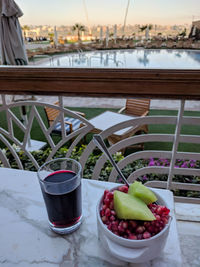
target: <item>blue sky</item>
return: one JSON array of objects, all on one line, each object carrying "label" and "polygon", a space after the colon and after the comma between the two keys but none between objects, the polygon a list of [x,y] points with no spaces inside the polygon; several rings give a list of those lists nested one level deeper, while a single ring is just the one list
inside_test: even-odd
[{"label": "blue sky", "polygon": [[[33,24],[37,25],[41,24],[56,25],[70,25],[77,22],[87,25],[86,14],[84,10],[84,1],[86,4],[90,25],[97,24],[123,24],[124,16],[127,3],[128,0],[15,0],[16,2],[21,8],[25,15],[20,20],[21,24]],[[127,24],[143,24],[147,23],[160,24],[175,24],[192,23],[192,15],[196,19],[200,19],[200,0],[131,0],[127,20]]]}]

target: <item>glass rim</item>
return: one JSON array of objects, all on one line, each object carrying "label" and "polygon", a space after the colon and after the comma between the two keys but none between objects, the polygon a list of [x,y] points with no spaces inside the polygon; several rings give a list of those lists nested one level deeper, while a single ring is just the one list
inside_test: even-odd
[{"label": "glass rim", "polygon": [[[58,184],[62,184],[70,182],[76,178],[77,176],[81,174],[82,168],[81,164],[76,160],[75,159],[67,158],[56,158],[46,162],[42,165],[40,167],[37,171],[37,175],[40,182],[48,184],[55,184],[53,185]],[[74,176],[68,180],[66,181],[58,182],[54,183],[50,182],[44,182],[44,180],[42,180],[39,173],[43,167],[47,165],[48,164],[52,163],[56,161],[60,161],[58,160],[62,161],[60,160],[66,161],[66,160],[76,163],[78,165],[79,169],[75,176]]]}]

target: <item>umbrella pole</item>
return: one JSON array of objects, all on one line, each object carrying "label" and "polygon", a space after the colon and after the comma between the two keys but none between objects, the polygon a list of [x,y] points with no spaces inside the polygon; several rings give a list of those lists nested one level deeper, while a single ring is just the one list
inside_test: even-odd
[{"label": "umbrella pole", "polygon": [[[26,110],[26,106],[22,106],[21,108],[22,114],[22,118],[25,125],[26,127],[28,124],[28,119]],[[27,142],[28,148],[32,147],[31,146],[31,143],[30,132],[28,135]]]}]

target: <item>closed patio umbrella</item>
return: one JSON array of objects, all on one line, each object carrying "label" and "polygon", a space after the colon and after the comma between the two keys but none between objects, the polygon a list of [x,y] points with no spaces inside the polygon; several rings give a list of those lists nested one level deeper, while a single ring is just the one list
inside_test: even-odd
[{"label": "closed patio umbrella", "polygon": [[145,31],[145,38],[148,39],[149,39],[149,28],[148,25]]},{"label": "closed patio umbrella", "polygon": [[[21,29],[18,18],[22,16],[23,13],[14,0],[0,0],[0,50],[1,60],[3,65],[27,65],[28,61],[27,57]],[[22,118],[26,126],[28,122],[26,107],[22,106],[21,108]],[[31,143],[36,140],[31,140],[29,135],[27,143],[28,150],[31,150],[33,146]],[[25,99],[20,99],[17,101],[23,100],[27,100]],[[12,101],[14,101],[14,95]]]},{"label": "closed patio umbrella", "polygon": [[57,30],[55,25],[54,28],[54,44],[57,49],[58,43],[58,35]]},{"label": "closed patio umbrella", "polygon": [[195,36],[196,34],[196,27],[194,26],[192,30],[192,36]]},{"label": "closed patio umbrella", "polygon": [[107,25],[106,30],[106,47],[108,47],[109,37],[109,27]]},{"label": "closed patio umbrella", "polygon": [[27,65],[28,61],[27,57],[21,29],[18,19],[20,17],[24,14],[23,13],[14,0],[0,0],[0,44],[1,48],[0,50],[1,56],[1,60],[3,65]]},{"label": "closed patio umbrella", "polygon": [[116,45],[117,33],[117,25],[115,23],[114,28],[114,42]]},{"label": "closed patio umbrella", "polygon": [[100,30],[100,35],[99,39],[102,44],[103,38],[103,27],[101,25]]}]

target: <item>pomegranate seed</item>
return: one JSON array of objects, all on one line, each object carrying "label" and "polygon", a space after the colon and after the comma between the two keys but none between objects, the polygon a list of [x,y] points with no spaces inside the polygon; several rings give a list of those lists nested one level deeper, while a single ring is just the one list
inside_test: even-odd
[{"label": "pomegranate seed", "polygon": [[129,220],[129,223],[132,228],[136,228],[137,226],[137,225],[136,221],[131,220],[130,222]]},{"label": "pomegranate seed", "polygon": [[116,214],[117,213],[113,210],[111,210],[111,213],[114,217]]},{"label": "pomegranate seed", "polygon": [[165,224],[164,223],[161,219],[159,223],[161,225],[159,226],[163,228]]},{"label": "pomegranate seed", "polygon": [[113,233],[119,236],[119,232],[118,231],[114,231]]},{"label": "pomegranate seed", "polygon": [[102,209],[104,210],[108,207],[106,205],[103,205]]},{"label": "pomegranate seed", "polygon": [[108,206],[109,206],[110,202],[110,199],[106,198],[104,200],[104,204]]},{"label": "pomegranate seed", "polygon": [[112,223],[112,226],[111,227],[113,231],[118,231],[118,226],[117,225]]},{"label": "pomegranate seed", "polygon": [[135,240],[137,240],[137,236],[134,234],[129,234],[128,239]]},{"label": "pomegranate seed", "polygon": [[164,225],[168,223],[168,218],[164,217],[162,219]]},{"label": "pomegranate seed", "polygon": [[157,213],[158,215],[162,215],[163,211],[163,206],[159,206],[157,209]]},{"label": "pomegranate seed", "polygon": [[128,186],[124,185],[118,188],[118,190],[122,192],[127,193],[128,191]]},{"label": "pomegranate seed", "polygon": [[104,193],[104,199],[106,196],[109,192],[109,190],[105,190]]},{"label": "pomegranate seed", "polygon": [[112,220],[112,225],[117,225],[118,227],[119,221],[117,220],[113,221]]},{"label": "pomegranate seed", "polygon": [[111,212],[109,208],[108,207],[105,211],[105,216],[108,217],[111,215]]},{"label": "pomegranate seed", "polygon": [[110,192],[108,193],[107,193],[106,197],[112,200],[113,198],[113,194],[114,193]]},{"label": "pomegranate seed", "polygon": [[158,222],[156,222],[155,225],[157,228],[160,227],[160,223]]},{"label": "pomegranate seed", "polygon": [[107,227],[110,231],[112,228],[112,227],[111,223],[110,224],[109,223]]},{"label": "pomegranate seed", "polygon": [[146,239],[150,238],[151,236],[151,234],[150,233],[146,231],[146,232],[143,233],[143,238]]},{"label": "pomegranate seed", "polygon": [[108,220],[106,216],[104,216],[101,218],[103,223],[105,224],[107,221]]},{"label": "pomegranate seed", "polygon": [[118,229],[120,232],[124,232],[124,228],[120,225],[119,224]]},{"label": "pomegranate seed", "polygon": [[103,217],[105,214],[105,210],[102,209],[100,212],[101,217]]},{"label": "pomegranate seed", "polygon": [[144,222],[144,227],[146,227],[150,226],[150,222]]},{"label": "pomegranate seed", "polygon": [[137,234],[141,234],[145,231],[145,227],[143,226],[138,226],[135,231]]},{"label": "pomegranate seed", "polygon": [[167,215],[169,214],[170,210],[166,207],[165,206],[164,214]]},{"label": "pomegranate seed", "polygon": [[112,200],[109,205],[110,210],[111,209],[114,209],[114,201]]},{"label": "pomegranate seed", "polygon": [[129,236],[131,233],[132,232],[128,229],[126,229],[125,231]]},{"label": "pomegranate seed", "polygon": [[154,228],[151,224],[147,229],[150,233],[153,233],[154,232]]},{"label": "pomegranate seed", "polygon": [[160,215],[156,215],[155,218],[156,216],[156,220],[160,221],[161,218]]},{"label": "pomegranate seed", "polygon": [[155,233],[158,233],[159,232],[159,228],[157,227],[155,227],[154,230]]},{"label": "pomegranate seed", "polygon": [[144,237],[143,236],[142,234],[138,234],[137,237],[138,240],[140,240]]},{"label": "pomegranate seed", "polygon": [[111,215],[113,216],[110,216],[109,220],[110,218],[110,221],[115,221],[116,217],[115,219],[115,216]]},{"label": "pomegranate seed", "polygon": [[126,229],[128,228],[128,223],[127,222],[123,222],[122,225],[123,228]]}]

